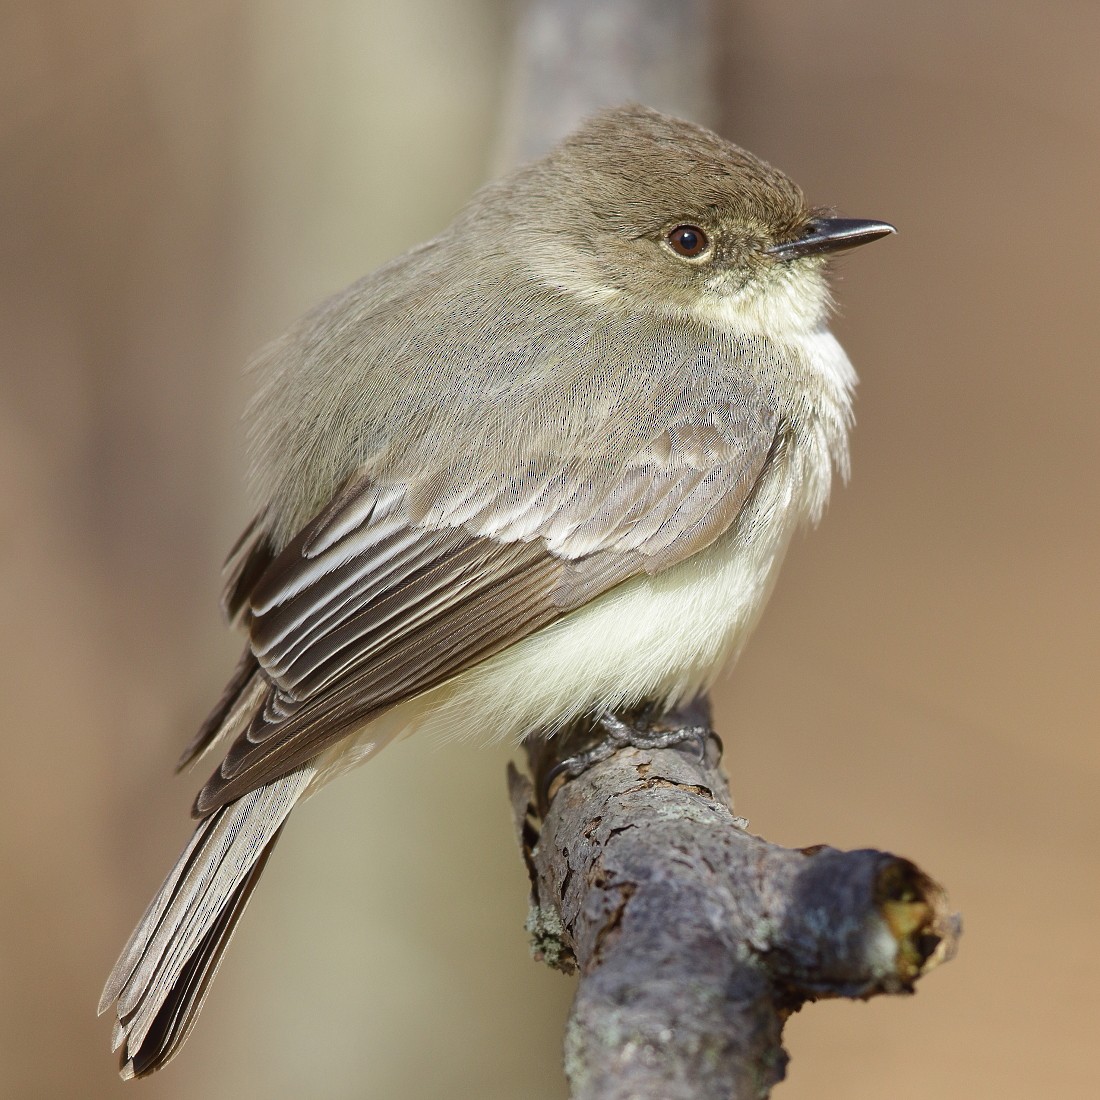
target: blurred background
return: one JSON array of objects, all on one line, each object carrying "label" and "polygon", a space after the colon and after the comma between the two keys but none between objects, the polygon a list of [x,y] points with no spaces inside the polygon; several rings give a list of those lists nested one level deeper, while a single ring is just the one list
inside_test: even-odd
[{"label": "blurred background", "polygon": [[[0,1094],[16,1097],[556,1098],[566,1095],[559,1050],[573,982],[529,960],[525,934],[526,881],[512,835],[503,771],[510,749],[401,743],[294,815],[184,1055],[151,1081],[122,1086],[94,1003],[118,949],[190,831],[186,810],[201,776],[171,777],[177,753],[220,690],[239,648],[217,615],[220,561],[249,514],[236,424],[247,395],[241,364],[311,304],[446,224],[490,169],[514,24],[507,0],[288,3],[275,0],[50,0],[0,6],[0,691],[5,768],[0,817]],[[723,133],[791,172],[814,201],[897,223],[901,234],[838,264],[836,329],[862,376],[851,486],[836,493],[822,528],[797,541],[757,637],[715,699],[738,808],[754,830],[780,843],[881,847],[911,857],[947,886],[967,928],[959,958],[922,982],[918,997],[811,1006],[789,1023],[786,1099],[1094,1096],[1099,891],[1095,845],[1100,824],[1097,679],[1098,377],[1096,195],[1100,193],[1100,7],[1091,2],[730,0],[721,22]]]}]

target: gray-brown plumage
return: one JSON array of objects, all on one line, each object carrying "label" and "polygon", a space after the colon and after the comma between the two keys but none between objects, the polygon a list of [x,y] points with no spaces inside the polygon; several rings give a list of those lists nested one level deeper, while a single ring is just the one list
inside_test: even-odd
[{"label": "gray-brown plumage", "polygon": [[173,1056],[192,1024],[228,939],[293,804],[405,731],[513,736],[623,704],[679,702],[701,690],[737,653],[767,596],[792,528],[824,506],[833,466],[844,468],[853,374],[828,331],[821,254],[889,232],[889,226],[816,217],[787,177],[709,132],[640,107],[600,114],[545,158],[480,192],[449,229],[322,304],[259,357],[259,393],[250,410],[254,487],[262,509],[229,558],[224,605],[249,633],[246,651],[217,707],[184,753],[181,767],[220,741],[229,751],[196,799],[197,834],[133,935],[105,989],[100,1011],[115,1005],[125,1077],[152,1072]]}]

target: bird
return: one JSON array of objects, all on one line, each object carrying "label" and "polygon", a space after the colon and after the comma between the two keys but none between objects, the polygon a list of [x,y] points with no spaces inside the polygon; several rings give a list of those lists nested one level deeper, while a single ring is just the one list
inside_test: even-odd
[{"label": "bird", "polygon": [[481,188],[447,228],[317,306],[255,358],[256,391],[246,413],[250,487],[258,509],[225,564],[223,609],[246,636],[245,650],[223,694],[180,758],[180,769],[216,748],[223,758],[194,800],[195,832],[138,924],[105,985],[99,1012],[113,1011],[123,1078],[145,1077],[173,1059],[195,1022],[227,945],[294,806],[406,733],[514,739],[642,705],[668,709],[699,696],[736,658],[763,609],[793,530],[820,517],[836,474],[846,478],[855,372],[828,326],[831,304],[826,267],[834,254],[895,232],[886,222],[843,218],[809,203],[787,174],[703,127],[635,104],[601,110],[542,157]]}]

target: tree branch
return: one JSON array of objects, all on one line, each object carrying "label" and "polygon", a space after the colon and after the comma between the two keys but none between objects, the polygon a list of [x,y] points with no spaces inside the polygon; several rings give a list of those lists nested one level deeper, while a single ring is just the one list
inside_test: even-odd
[{"label": "tree branch", "polygon": [[566,1067],[574,1100],[624,1100],[641,1097],[689,1100],[765,1097],[785,1073],[782,1025],[803,1003],[824,997],[912,992],[916,979],[953,954],[959,933],[959,919],[949,914],[944,891],[908,860],[873,850],[842,852],[823,846],[791,851],[745,832],[745,820],[734,817],[707,706],[703,701],[656,723],[635,715],[629,722],[643,743],[668,730],[686,738],[672,748],[624,746],[621,735],[588,725],[525,743],[531,780],[510,767],[508,784],[532,887],[529,927],[536,955],[565,972],[580,971],[580,982],[566,1033]]}]

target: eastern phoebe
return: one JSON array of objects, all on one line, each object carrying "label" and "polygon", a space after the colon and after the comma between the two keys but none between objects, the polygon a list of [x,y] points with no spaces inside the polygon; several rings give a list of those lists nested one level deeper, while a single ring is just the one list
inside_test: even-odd
[{"label": "eastern phoebe", "polygon": [[794,528],[822,513],[834,468],[845,474],[854,370],[826,325],[829,301],[824,268],[829,254],[893,232],[885,222],[835,219],[808,207],[800,190],[780,171],[696,125],[633,106],[599,114],[542,159],[479,191],[450,227],[319,306],[258,357],[259,390],[249,409],[252,487],[261,508],[230,555],[223,605],[249,637],[242,660],[212,714],[183,754],[181,768],[219,742],[229,750],[195,801],[196,832],[136,929],[107,983],[99,1011],[115,1006],[123,1078],[149,1074],[174,1056],[193,1023],[224,950],[291,808],[340,773],[413,729],[451,737],[511,738],[648,702],[671,707],[705,690],[738,653],[763,606]]}]

